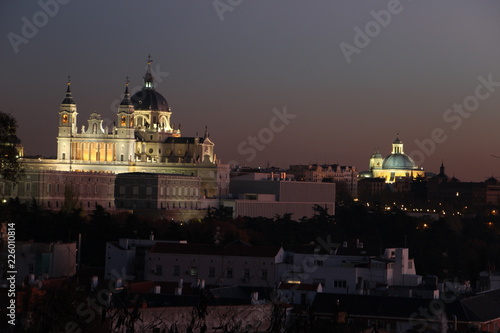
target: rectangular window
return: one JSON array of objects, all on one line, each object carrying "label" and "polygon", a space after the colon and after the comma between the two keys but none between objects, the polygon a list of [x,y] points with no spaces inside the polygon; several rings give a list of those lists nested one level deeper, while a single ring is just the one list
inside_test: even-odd
[{"label": "rectangular window", "polygon": [[25,183],[25,190],[26,194],[30,194],[31,190],[31,183]]},{"label": "rectangular window", "polygon": [[152,194],[152,188],[153,187],[150,186],[146,187],[146,195],[147,195],[151,196]]},{"label": "rectangular window", "polygon": [[267,280],[268,276],[268,272],[267,269],[262,269],[261,272],[261,279],[266,280]]},{"label": "rectangular window", "polygon": [[28,270],[29,274],[35,273],[34,272],[34,264],[30,263],[29,265],[28,263]]},{"label": "rectangular window", "polygon": [[243,278],[247,280],[250,278],[250,270],[247,268],[244,269],[244,274]]},{"label": "rectangular window", "polygon": [[334,288],[346,288],[347,286],[346,284],[346,280],[334,280]]},{"label": "rectangular window", "polygon": [[189,275],[192,276],[197,276],[197,267],[195,266],[191,266],[189,271]]},{"label": "rectangular window", "polygon": [[156,265],[156,270],[155,274],[158,275],[162,275],[162,265]]},{"label": "rectangular window", "polygon": [[228,269],[227,267],[226,273],[226,277],[229,278],[233,278],[233,270],[230,266]]},{"label": "rectangular window", "polygon": [[316,266],[323,266],[323,261],[321,260],[315,260],[314,263]]},{"label": "rectangular window", "polygon": [[215,267],[209,267],[209,272],[208,276],[212,278],[215,277]]},{"label": "rectangular window", "polygon": [[174,265],[173,268],[173,275],[175,276],[179,276],[180,274],[180,266],[176,265]]},{"label": "rectangular window", "polygon": [[139,190],[138,186],[133,186],[133,195],[138,195]]}]

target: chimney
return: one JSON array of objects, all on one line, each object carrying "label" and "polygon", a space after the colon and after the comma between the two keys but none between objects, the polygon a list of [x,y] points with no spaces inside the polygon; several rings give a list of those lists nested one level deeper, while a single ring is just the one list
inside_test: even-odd
[{"label": "chimney", "polygon": [[95,291],[97,290],[98,282],[98,277],[95,275],[94,274],[91,278],[91,291]]}]

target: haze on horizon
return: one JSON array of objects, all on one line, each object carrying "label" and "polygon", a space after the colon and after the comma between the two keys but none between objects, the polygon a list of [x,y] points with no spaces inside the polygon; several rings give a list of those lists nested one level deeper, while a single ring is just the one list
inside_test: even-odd
[{"label": "haze on horizon", "polygon": [[[295,0],[231,2],[225,0],[197,2],[150,2],[42,0],[37,2],[5,2],[0,13],[2,93],[1,111],[13,114],[19,123],[18,131],[27,155],[55,156],[59,105],[64,98],[67,76],[71,74],[71,87],[78,109],[78,126],[85,125],[91,112],[99,112],[109,125],[115,120],[116,100],[122,97],[126,76],[132,88],[141,86],[148,54],[152,56],[157,81],[156,89],[167,98],[173,112],[172,122],[181,126],[183,136],[201,135],[207,125],[219,159],[252,166],[327,163],[353,165],[360,171],[368,169],[368,159],[376,147],[386,157],[398,131],[408,153],[427,171],[437,172],[443,160],[447,173],[465,181],[481,181],[493,175],[500,178],[500,154],[499,108],[500,102],[500,2],[483,0],[402,1],[308,2]],[[30,36],[23,35],[23,25],[42,19]],[[252,154],[248,149],[252,145],[250,137],[259,137],[266,138]],[[13,46],[13,34],[23,37],[25,42]],[[274,119],[286,111],[289,116],[284,123]],[[346,57],[346,45],[357,48]],[[214,3],[229,5],[215,8]],[[361,30],[368,38],[358,37]],[[381,14],[393,11],[389,18]]]}]

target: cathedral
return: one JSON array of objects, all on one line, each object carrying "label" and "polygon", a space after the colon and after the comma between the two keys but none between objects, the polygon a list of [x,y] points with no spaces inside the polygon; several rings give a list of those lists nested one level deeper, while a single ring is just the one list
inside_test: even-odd
[{"label": "cathedral", "polygon": [[124,96],[117,111],[115,124],[111,130],[103,127],[103,122],[100,115],[94,112],[90,115],[87,126],[82,125],[80,130],[77,123],[77,106],[72,96],[69,81],[65,97],[60,107],[59,116],[59,130],[57,140],[57,157],[61,165],[66,164],[68,170],[79,168],[88,169],[90,165],[99,165],[107,167],[111,164],[117,167],[116,171],[138,171],[142,168],[188,165],[216,165],[216,156],[214,152],[214,144],[210,139],[206,129],[204,137],[182,137],[180,129],[173,129],[170,123],[172,112],[165,98],[154,89],[154,77],[151,72],[151,60],[149,59],[142,89],[130,97],[127,81]]},{"label": "cathedral", "polygon": [[385,178],[385,183],[394,183],[399,178],[408,178],[425,177],[424,169],[417,166],[410,156],[405,154],[403,148],[403,143],[399,138],[399,133],[392,145],[392,150],[391,154],[384,158],[382,156],[379,150],[376,150],[370,157],[370,172],[364,172],[362,176],[366,177],[381,178]]},{"label": "cathedral", "polygon": [[[116,119],[112,128],[104,127],[100,114],[92,112],[86,124],[78,124],[77,105],[68,79],[65,97],[60,105],[58,115],[57,155],[55,159],[43,158],[23,158],[25,175],[18,186],[12,185],[12,189],[1,189],[5,195],[12,197],[16,195],[27,200],[34,198],[46,205],[53,199],[60,200],[61,192],[54,193],[54,188],[60,188],[56,180],[54,184],[48,184],[49,174],[53,172],[54,179],[75,179],[82,180],[74,175],[115,175],[125,173],[145,173],[162,175],[173,181],[176,176],[187,184],[186,177],[193,177],[199,180],[199,189],[195,191],[186,188],[182,193],[198,193],[198,200],[221,198],[227,195],[229,180],[229,166],[220,163],[215,154],[215,144],[211,141],[207,128],[203,136],[182,136],[180,127],[176,128],[171,124],[172,111],[165,97],[155,89],[154,78],[151,69],[152,59],[148,58],[142,89],[134,94],[130,95],[127,81],[122,100],[116,111]],[[113,193],[100,194],[108,197],[105,207],[114,208]],[[96,206],[91,199],[92,193],[87,193],[89,207]],[[111,188],[103,192],[113,192]],[[181,198],[178,193],[175,198]]]}]

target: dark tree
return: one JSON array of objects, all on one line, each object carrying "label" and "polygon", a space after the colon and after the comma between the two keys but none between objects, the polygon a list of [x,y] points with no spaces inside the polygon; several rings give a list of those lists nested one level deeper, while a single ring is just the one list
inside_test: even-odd
[{"label": "dark tree", "polygon": [[0,175],[5,179],[11,181],[16,181],[18,176],[22,171],[22,167],[19,159],[17,147],[20,141],[16,135],[17,121],[12,115],[4,113],[0,111]]}]

